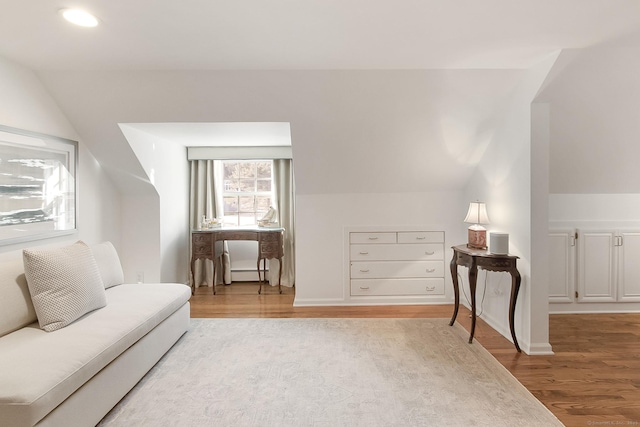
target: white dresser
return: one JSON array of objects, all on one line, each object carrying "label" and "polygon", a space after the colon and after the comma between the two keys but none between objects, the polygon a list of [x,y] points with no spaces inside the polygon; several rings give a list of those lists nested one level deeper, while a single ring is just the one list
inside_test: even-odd
[{"label": "white dresser", "polygon": [[445,293],[444,231],[388,231],[348,231],[350,295],[354,297],[367,295],[376,296],[436,296],[443,297]]}]

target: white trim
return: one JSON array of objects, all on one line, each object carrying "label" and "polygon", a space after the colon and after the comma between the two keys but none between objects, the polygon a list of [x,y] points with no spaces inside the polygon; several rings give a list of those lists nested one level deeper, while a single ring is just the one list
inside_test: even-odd
[{"label": "white trim", "polygon": [[207,147],[187,147],[187,157],[189,161],[194,160],[257,160],[280,159],[293,159],[291,146],[239,146],[235,147],[229,146],[221,147],[209,146]]}]

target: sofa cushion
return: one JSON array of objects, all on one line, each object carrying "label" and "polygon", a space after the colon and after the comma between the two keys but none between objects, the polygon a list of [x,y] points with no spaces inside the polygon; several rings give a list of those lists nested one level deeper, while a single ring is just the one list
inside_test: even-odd
[{"label": "sofa cushion", "polygon": [[40,327],[48,332],[57,330],[66,326],[88,312],[105,306],[106,302],[104,287],[97,264],[90,249],[85,243],[79,241],[74,244],[59,248],[32,250],[27,249],[23,250],[24,268],[27,282]]},{"label": "sofa cushion", "polygon": [[107,241],[90,247],[97,264],[105,289],[117,285],[124,283],[124,276],[123,271],[118,254],[111,242]]},{"label": "sofa cushion", "polygon": [[33,425],[41,419],[108,364],[188,301],[191,295],[190,287],[180,284],[125,284],[109,288],[106,292],[108,304],[102,309],[93,311],[66,327],[51,333],[44,332],[34,324],[0,338],[0,426],[4,421],[11,420],[12,425]]},{"label": "sofa cushion", "polygon": [[37,320],[36,313],[30,298],[29,291],[24,273],[23,262],[22,257],[16,257],[0,262],[0,337],[32,323]]}]

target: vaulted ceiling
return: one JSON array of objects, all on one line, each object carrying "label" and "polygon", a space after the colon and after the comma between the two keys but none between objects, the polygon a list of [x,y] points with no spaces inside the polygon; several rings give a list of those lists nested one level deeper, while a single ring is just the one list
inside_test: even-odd
[{"label": "vaulted ceiling", "polygon": [[[92,0],[0,0],[0,56],[35,71],[87,146],[126,193],[139,183],[141,170],[119,128],[120,123],[290,122],[298,171],[299,191],[308,193],[426,191],[463,187],[493,136],[508,98],[524,72],[565,48],[640,46],[640,0],[145,0],[119,1]],[[74,27],[62,19],[58,10],[71,6],[82,8],[96,15],[101,23],[95,28]]]}]

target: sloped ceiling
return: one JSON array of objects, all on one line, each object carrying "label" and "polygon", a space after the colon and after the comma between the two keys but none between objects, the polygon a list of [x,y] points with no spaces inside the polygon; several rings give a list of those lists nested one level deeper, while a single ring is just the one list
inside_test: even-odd
[{"label": "sloped ceiling", "polygon": [[117,124],[126,123],[290,122],[298,191],[304,193],[426,191],[462,188],[491,138],[497,113],[525,70],[559,49],[637,43],[640,26],[640,3],[635,0],[485,0],[310,1],[258,0],[215,2],[204,0],[171,1],[141,0],[127,2],[83,1],[81,6],[98,16],[101,25],[92,29],[72,27],[59,17],[57,11],[68,3],[25,0],[8,3],[0,16],[0,55],[36,71],[80,135],[123,192],[130,192],[146,179]]}]

